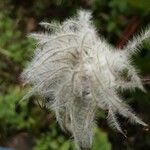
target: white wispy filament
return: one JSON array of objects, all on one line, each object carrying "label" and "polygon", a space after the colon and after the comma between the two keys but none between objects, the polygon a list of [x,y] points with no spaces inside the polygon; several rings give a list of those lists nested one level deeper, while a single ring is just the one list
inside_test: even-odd
[{"label": "white wispy filament", "polygon": [[32,89],[25,98],[33,94],[39,94],[48,99],[45,103],[47,107],[52,109],[55,112],[57,120],[63,130],[67,130],[71,132],[79,149],[86,149],[90,147],[92,143],[92,128],[94,124],[95,111],[99,108],[108,112],[107,120],[109,124],[114,128],[123,133],[115,115],[119,114],[128,119],[132,122],[136,122],[145,126],[146,124],[136,116],[128,105],[124,103],[120,96],[118,91],[128,89],[134,90],[136,87],[144,91],[144,89],[136,69],[131,63],[131,56],[138,51],[139,45],[150,36],[150,31],[148,30],[143,33],[125,46],[123,50],[117,49],[111,46],[102,38],[98,36],[94,27],[91,21],[91,13],[84,11],[78,11],[78,16],[67,20],[61,24],[55,23],[39,23],[46,29],[45,33],[32,33],[30,36],[37,40],[37,47],[32,61],[25,70],[22,75],[24,83],[32,85]]}]

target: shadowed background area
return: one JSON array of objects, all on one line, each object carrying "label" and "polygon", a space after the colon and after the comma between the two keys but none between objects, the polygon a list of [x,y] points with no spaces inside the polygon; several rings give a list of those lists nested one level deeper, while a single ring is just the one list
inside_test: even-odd
[{"label": "shadowed background area", "polygon": [[[33,96],[27,101],[17,103],[27,91],[28,87],[23,87],[19,75],[31,59],[35,45],[35,41],[26,37],[27,34],[34,31],[42,30],[38,24],[39,22],[44,21],[50,22],[53,21],[62,21],[74,15],[78,9],[86,9],[92,11],[94,24],[99,34],[103,36],[113,45],[121,49],[132,36],[140,31],[145,27],[149,25],[150,15],[150,1],[146,0],[95,0],[24,0],[1,0],[0,3],[0,147],[8,147],[17,150],[73,150],[74,146],[70,134],[62,132],[56,121],[54,114],[43,105],[40,101],[41,97]],[[127,138],[109,128],[105,118],[108,115],[100,111],[98,111],[96,121],[98,126],[94,131],[95,135],[94,137],[92,150],[146,150],[150,149],[150,139],[149,128],[144,128],[139,125],[132,125],[126,120],[120,116],[117,116],[122,126],[122,129],[126,132]],[[150,67],[150,43],[147,39],[142,47],[138,55],[133,58],[135,64],[141,71],[141,77],[147,91],[146,94],[138,90],[132,93],[127,90],[124,94],[124,98],[126,102],[130,104],[134,111],[149,125],[150,119]]]}]

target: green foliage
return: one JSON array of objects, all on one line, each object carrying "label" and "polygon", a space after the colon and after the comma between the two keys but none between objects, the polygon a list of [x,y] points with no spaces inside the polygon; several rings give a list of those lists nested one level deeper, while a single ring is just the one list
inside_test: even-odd
[{"label": "green foliage", "polygon": [[[1,21],[0,22],[0,34],[1,32],[0,41],[0,52],[5,54],[8,57],[19,63],[25,63],[21,60],[23,59],[26,60],[29,56],[31,53],[32,48],[33,44],[33,41],[30,39],[23,38],[23,36],[25,37],[26,35],[21,33],[21,30],[17,29],[18,28],[17,23],[17,22],[11,19],[8,15],[9,14],[5,13],[4,14],[0,12],[0,20],[3,20]],[[7,15],[8,17],[6,17]]]},{"label": "green foliage", "polygon": [[129,4],[138,9],[142,12],[149,13],[150,11],[150,6],[149,8],[150,4],[150,1],[148,0],[141,0],[143,1],[139,0],[126,0]]},{"label": "green foliage", "polygon": [[[20,99],[23,94],[23,92],[22,94],[19,87],[14,88],[10,88],[10,86],[7,92],[9,93],[0,96],[0,106],[2,106],[4,107],[1,107],[0,112],[0,119],[3,120],[4,125],[5,123],[7,124],[11,123],[16,126],[18,123],[22,123],[22,116],[23,114],[20,115],[20,118],[15,111],[15,103]],[[23,113],[25,113],[24,111]]]},{"label": "green foliage", "polygon": [[94,140],[93,145],[93,146],[92,150],[100,150],[98,149],[105,150],[111,150],[111,145],[109,141],[108,140],[107,134],[100,129],[96,128],[95,129],[94,131],[96,132],[94,132],[95,134],[93,142]]},{"label": "green foliage", "polygon": [[[8,91],[7,89],[7,94],[2,94],[0,97],[0,106],[2,106],[0,110],[0,120],[2,120],[1,125],[5,126],[6,125],[11,125],[11,128],[19,130],[19,129],[26,128],[30,128],[34,125],[35,121],[30,115],[27,121],[25,118],[25,117],[27,114],[28,109],[27,108],[27,103],[20,103],[22,104],[18,106],[17,103],[23,96],[25,93],[25,91],[21,91],[20,87],[16,86],[18,87],[9,87]],[[19,111],[18,113],[17,111],[17,105],[18,107]]]},{"label": "green foliage", "polygon": [[43,134],[41,134],[41,136],[36,140],[35,141],[35,145],[33,149],[34,150],[49,150],[47,149],[56,150],[70,150],[68,149],[73,148],[73,143],[72,145],[71,140],[69,141],[70,140],[66,140],[66,139],[63,135],[59,135],[58,131],[56,127],[56,124],[55,123],[50,125],[47,133]]}]

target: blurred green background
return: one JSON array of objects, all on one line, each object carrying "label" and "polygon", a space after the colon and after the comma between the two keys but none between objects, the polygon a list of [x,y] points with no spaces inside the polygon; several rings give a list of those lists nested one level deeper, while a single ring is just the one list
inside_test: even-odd
[{"label": "blurred green background", "polygon": [[[92,11],[93,15],[93,20],[99,34],[107,38],[107,40],[115,46],[121,48],[126,43],[128,39],[132,38],[133,34],[148,26],[150,18],[150,0],[0,0],[0,147],[10,147],[16,150],[73,150],[74,146],[71,136],[61,131],[60,128],[56,122],[54,114],[49,110],[47,110],[37,102],[39,98],[35,97],[31,97],[28,101],[17,103],[27,91],[27,87],[24,88],[19,78],[20,74],[31,59],[35,45],[33,40],[26,38],[26,35],[30,32],[42,30],[41,29],[38,24],[41,21],[50,21],[55,20],[62,21],[66,18],[73,16],[76,13],[77,9],[84,8]],[[150,150],[150,138],[149,129],[138,125],[131,125],[124,119],[118,116],[124,130],[127,134],[127,138],[126,138],[109,128],[105,119],[106,114],[98,111],[96,120],[97,126],[94,130],[95,135],[94,137],[92,150]],[[141,71],[141,75],[147,91],[146,95],[137,89],[134,93],[125,92],[124,95],[126,102],[130,104],[134,110],[146,123],[150,123],[150,46],[150,42],[146,41],[143,46],[141,52],[133,58],[135,63]]]}]

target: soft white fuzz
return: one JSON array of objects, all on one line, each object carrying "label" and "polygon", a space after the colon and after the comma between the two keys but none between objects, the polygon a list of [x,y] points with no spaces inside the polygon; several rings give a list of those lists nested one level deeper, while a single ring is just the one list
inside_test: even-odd
[{"label": "soft white fuzz", "polygon": [[117,120],[116,115],[118,113],[132,122],[136,122],[145,126],[146,124],[136,116],[128,105],[123,102],[118,93],[118,91],[128,89],[133,90],[138,88],[144,91],[144,89],[136,69],[131,63],[131,56],[137,51],[138,47],[144,40],[150,36],[150,31],[148,30],[141,35],[129,42],[124,48],[124,50],[116,49],[108,44],[104,39],[98,36],[94,27],[91,21],[91,13],[84,11],[78,11],[78,15],[72,19],[68,19],[61,24],[55,23],[47,23],[43,22],[39,24],[46,29],[45,33],[32,33],[30,36],[37,40],[37,46],[32,61],[22,75],[25,84],[29,84],[32,85],[32,90],[23,98],[26,98],[33,94],[39,94],[48,100],[45,102],[47,107],[52,109],[55,112],[57,120],[63,130],[67,130],[72,133],[74,139],[79,149],[86,149],[90,147],[92,143],[92,127],[94,124],[95,111],[99,108],[106,111],[108,114],[107,118],[109,124],[120,132],[124,134]]}]

